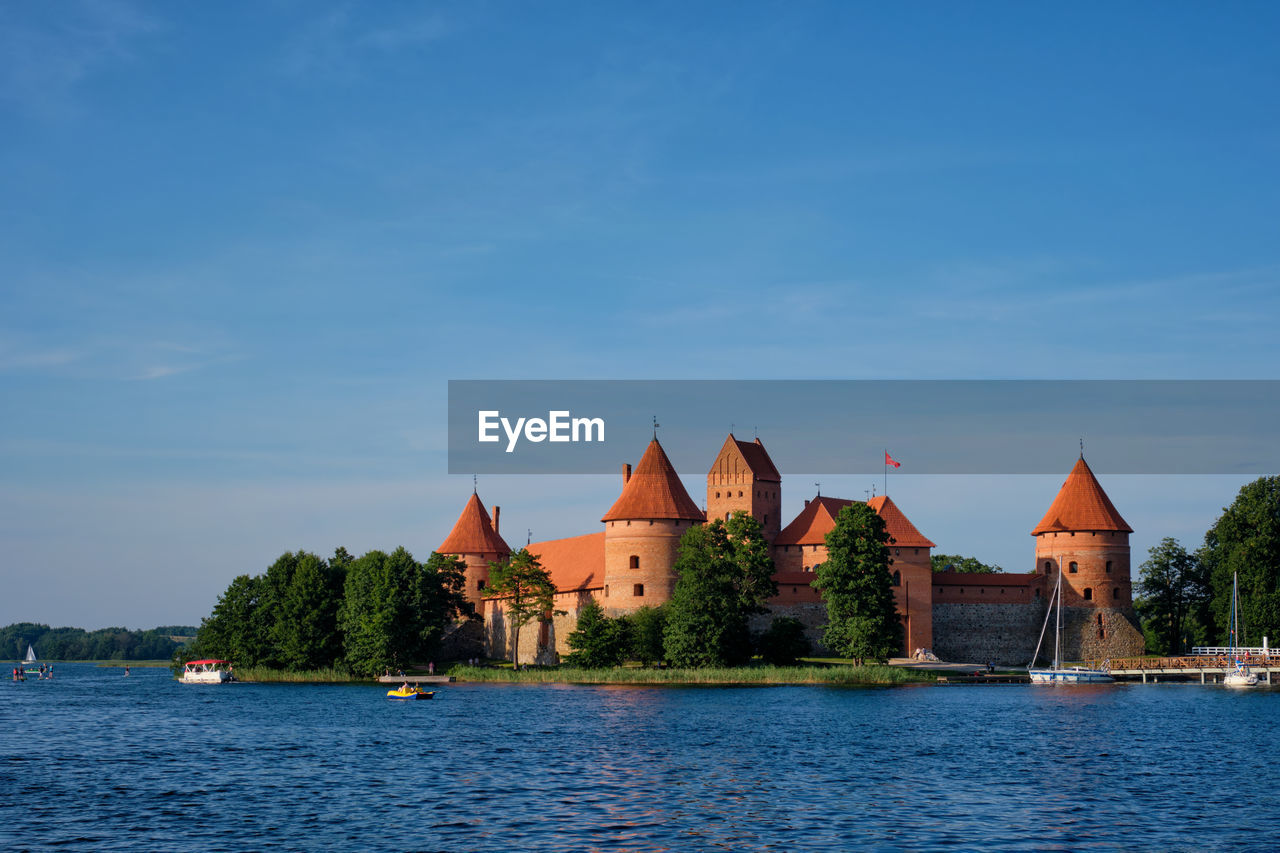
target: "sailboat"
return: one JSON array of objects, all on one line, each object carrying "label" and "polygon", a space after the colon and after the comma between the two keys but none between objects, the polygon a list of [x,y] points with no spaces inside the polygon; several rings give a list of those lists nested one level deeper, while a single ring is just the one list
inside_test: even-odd
[{"label": "sailboat", "polygon": [[[1062,573],[1059,569],[1056,585],[1046,613],[1044,625],[1031,663],[1028,667],[1031,683],[1109,683],[1114,681],[1113,677],[1105,670],[1080,667],[1062,667],[1061,662],[1061,643],[1063,631],[1062,618]],[[1040,651],[1050,618],[1055,612],[1055,600],[1057,617],[1054,644],[1054,656],[1052,666],[1047,668],[1035,668],[1035,662],[1040,658]]]},{"label": "sailboat", "polygon": [[1236,653],[1238,633],[1238,574],[1233,574],[1233,593],[1231,605],[1230,659],[1234,664],[1234,669],[1225,675],[1222,682],[1225,686],[1238,687],[1250,687],[1258,684],[1258,676],[1250,670],[1249,666],[1240,659]]},{"label": "sailboat", "polygon": [[29,643],[26,656],[22,662],[24,672],[33,674],[40,671],[36,668],[39,663],[33,648]]}]

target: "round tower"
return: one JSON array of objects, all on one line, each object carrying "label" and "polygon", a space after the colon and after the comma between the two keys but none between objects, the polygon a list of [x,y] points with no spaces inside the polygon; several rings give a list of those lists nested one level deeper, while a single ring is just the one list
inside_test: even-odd
[{"label": "round tower", "polygon": [[1062,656],[1065,660],[1096,661],[1142,654],[1145,644],[1132,604],[1129,534],[1133,531],[1121,517],[1081,455],[1049,509],[1032,533],[1036,540],[1036,573],[1044,576],[1044,596],[1049,599],[1061,577],[1063,616]]},{"label": "round tower", "polygon": [[1050,594],[1057,581],[1057,572],[1062,570],[1063,606],[1128,609],[1132,607],[1129,534],[1133,531],[1113,505],[1081,455],[1044,517],[1032,532],[1035,539],[1036,573],[1046,575],[1046,594]]},{"label": "round tower", "polygon": [[481,612],[483,592],[489,581],[489,563],[506,560],[510,554],[509,548],[498,532],[499,507],[495,506],[492,520],[477,494],[473,492],[451,532],[437,550],[440,553],[461,558],[466,566],[466,597],[475,605],[477,613]]},{"label": "round tower", "polygon": [[605,558],[602,606],[609,615],[628,613],[645,606],[659,606],[670,599],[677,579],[674,569],[680,537],[692,526],[703,522],[705,517],[688,494],[655,436],[632,474],[630,464],[623,467],[623,489],[619,498],[602,519],[605,525]]}]

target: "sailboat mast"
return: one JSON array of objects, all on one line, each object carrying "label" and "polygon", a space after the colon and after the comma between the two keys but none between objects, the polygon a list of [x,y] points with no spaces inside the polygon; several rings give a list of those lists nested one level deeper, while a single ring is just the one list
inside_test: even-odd
[{"label": "sailboat mast", "polygon": [[1062,619],[1061,615],[1062,599],[1062,571],[1061,560],[1059,559],[1057,570],[1058,575],[1055,595],[1057,599],[1057,613],[1055,639],[1054,669],[1060,668],[1060,647],[1062,631]]}]

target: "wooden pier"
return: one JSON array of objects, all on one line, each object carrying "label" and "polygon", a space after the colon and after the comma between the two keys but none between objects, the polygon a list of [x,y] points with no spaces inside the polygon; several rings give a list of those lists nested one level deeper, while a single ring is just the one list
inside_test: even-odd
[{"label": "wooden pier", "polygon": [[[1185,656],[1160,658],[1129,658],[1090,662],[1089,666],[1107,669],[1113,677],[1140,680],[1144,683],[1162,676],[1193,680],[1198,679],[1200,683],[1220,683],[1224,676],[1235,669],[1234,660],[1224,656]],[[1269,685],[1280,681],[1280,656],[1251,657],[1242,661],[1259,677],[1259,683]]]}]

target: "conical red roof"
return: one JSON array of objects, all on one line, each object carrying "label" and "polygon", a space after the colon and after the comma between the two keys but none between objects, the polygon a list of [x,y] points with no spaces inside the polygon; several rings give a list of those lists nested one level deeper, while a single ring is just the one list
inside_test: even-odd
[{"label": "conical red roof", "polygon": [[510,554],[510,548],[493,527],[489,515],[477,494],[473,493],[449,535],[437,550],[439,553],[455,555],[468,554]]},{"label": "conical red roof", "polygon": [[1046,514],[1033,531],[1032,535],[1060,531],[1120,531],[1131,533],[1132,529],[1119,514],[1082,456],[1074,466]]},{"label": "conical red roof", "polygon": [[[834,529],[839,510],[856,502],[848,499],[819,496],[809,502],[799,515],[778,534],[774,541],[775,545],[802,545],[825,544],[825,535]],[[896,547],[918,547],[931,548],[937,546],[919,532],[900,509],[886,496],[878,496],[866,502],[884,520],[887,531]]]},{"label": "conical red roof", "polygon": [[929,548],[936,547],[935,543],[926,538],[909,520],[905,515],[887,495],[874,497],[867,501],[868,505],[878,513],[885,522],[887,530],[894,541],[893,544],[899,547],[920,547]]},{"label": "conical red roof", "polygon": [[656,437],[652,440],[616,502],[601,521],[647,519],[684,519],[705,521],[705,516],[688,494]]}]

